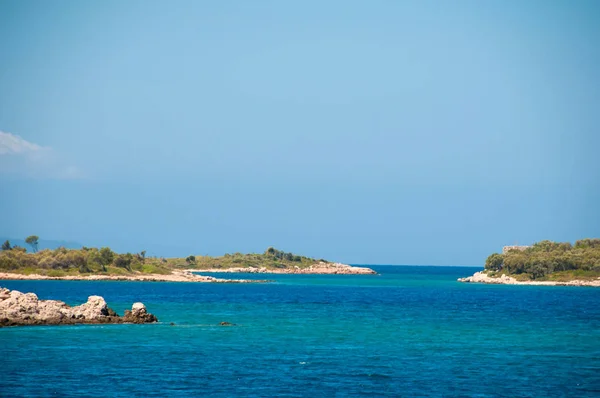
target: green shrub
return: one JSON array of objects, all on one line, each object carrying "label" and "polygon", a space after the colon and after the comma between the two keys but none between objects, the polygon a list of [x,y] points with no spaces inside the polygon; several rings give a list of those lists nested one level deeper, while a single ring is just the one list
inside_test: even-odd
[{"label": "green shrub", "polygon": [[104,247],[99,250],[99,253],[101,264],[106,265],[104,266],[111,264],[114,260],[115,254],[111,249],[107,247]]},{"label": "green shrub", "polygon": [[133,259],[132,253],[128,253],[126,254],[117,255],[114,259],[113,262],[115,266],[120,268],[124,268],[130,271],[132,270],[131,267],[131,263]]},{"label": "green shrub", "polygon": [[566,272],[575,270],[586,271],[592,271],[600,267],[600,239],[584,239],[576,242],[574,246],[567,242],[542,241],[525,250],[511,250],[502,255],[495,253],[489,256],[486,261],[485,269],[495,271],[500,270],[514,276],[524,274],[533,279],[543,279],[556,272]]},{"label": "green shrub", "polygon": [[488,270],[497,271],[501,269],[504,261],[504,258],[502,254],[496,253],[491,254],[486,260],[485,265],[485,269]]}]

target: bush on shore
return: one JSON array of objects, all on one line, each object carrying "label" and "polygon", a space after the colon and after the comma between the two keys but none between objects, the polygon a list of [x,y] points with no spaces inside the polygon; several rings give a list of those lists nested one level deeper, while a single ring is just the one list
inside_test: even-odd
[{"label": "bush on shore", "polygon": [[[82,274],[91,273],[128,274],[135,271],[142,272],[148,272],[143,266],[146,260],[145,255],[134,255],[130,253],[122,254],[117,254],[107,247],[97,248],[68,249],[61,247],[54,250],[45,249],[32,253],[28,253],[24,250],[19,250],[14,247],[10,250],[0,251],[0,271],[14,271],[32,273],[33,269],[38,273],[49,275],[56,275],[66,273],[78,273]],[[154,266],[150,268],[158,273],[167,273],[170,271],[161,266]]]},{"label": "bush on shore", "polygon": [[134,273],[145,273],[168,274],[175,268],[188,268],[192,266],[198,269],[207,269],[212,268],[221,269],[245,267],[276,269],[282,269],[294,267],[304,268],[314,264],[319,261],[305,256],[300,256],[270,248],[261,254],[226,254],[222,257],[200,256],[191,255],[185,258],[166,258],[147,257],[145,251],[136,254],[128,253],[122,254],[116,253],[108,247],[96,248],[84,247],[80,249],[68,249],[61,247],[54,250],[45,249],[29,254],[25,249],[15,246],[8,250],[0,251],[0,272],[4,271],[24,273],[38,273],[43,275],[76,274],[100,274],[123,275]]},{"label": "bush on shore", "polygon": [[539,242],[524,250],[513,249],[504,254],[495,253],[486,258],[485,269],[489,271],[499,271],[511,275],[519,275],[526,274],[532,279],[545,279],[556,273],[563,275],[575,274],[575,270],[579,276],[588,276],[600,275],[600,239],[583,239],[575,242],[575,246],[568,242],[554,242],[547,240]]}]

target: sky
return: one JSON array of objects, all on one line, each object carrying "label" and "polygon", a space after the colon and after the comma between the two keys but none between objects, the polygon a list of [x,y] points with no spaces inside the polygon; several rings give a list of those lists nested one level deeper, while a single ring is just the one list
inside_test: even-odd
[{"label": "sky", "polygon": [[593,1],[313,1],[65,1],[0,0],[0,236],[22,238],[33,233],[47,239],[75,241],[88,246],[108,246],[119,251],[141,251],[163,256],[260,252],[270,246],[304,255],[355,264],[482,265],[488,255],[510,244],[527,244],[544,239],[570,241],[600,235],[600,3]]}]

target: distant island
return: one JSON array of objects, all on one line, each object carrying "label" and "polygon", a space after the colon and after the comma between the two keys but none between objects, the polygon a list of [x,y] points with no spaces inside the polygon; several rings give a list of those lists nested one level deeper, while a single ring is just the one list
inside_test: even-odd
[{"label": "distant island", "polygon": [[358,267],[297,255],[270,247],[263,254],[226,254],[220,257],[190,255],[184,258],[169,258],[146,256],[146,252],[118,254],[108,247],[97,248],[83,247],[79,249],[69,249],[62,247],[52,250],[37,250],[38,236],[31,236],[24,239],[30,247],[29,253],[24,247],[12,245],[7,239],[2,246],[0,253],[0,279],[55,279],[78,280],[122,280],[192,282],[262,282],[254,280],[233,280],[199,275],[195,272],[236,272],[261,273],[335,274],[376,274],[370,268]]},{"label": "distant island", "polygon": [[458,279],[462,282],[469,282],[499,284],[557,285],[600,286],[600,238],[577,240],[574,245],[568,242],[554,242],[547,240],[542,241],[529,246],[505,246],[501,254],[497,253],[492,254],[486,259],[484,271],[475,273],[472,277]]}]

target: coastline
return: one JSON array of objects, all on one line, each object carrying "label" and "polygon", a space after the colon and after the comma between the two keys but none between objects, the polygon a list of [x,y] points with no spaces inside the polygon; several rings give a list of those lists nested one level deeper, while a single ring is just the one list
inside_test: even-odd
[{"label": "coastline", "polygon": [[0,280],[62,280],[85,281],[129,281],[152,282],[181,282],[204,283],[265,283],[269,281],[265,280],[229,279],[216,278],[209,276],[196,275],[187,271],[174,271],[170,274],[151,274],[129,275],[71,275],[55,277],[37,274],[29,274],[29,275],[4,272],[0,273]]},{"label": "coastline", "polygon": [[600,287],[600,279],[594,280],[582,280],[560,281],[519,281],[512,277],[505,275],[495,278],[488,276],[484,271],[480,271],[471,276],[457,279],[458,282],[469,283],[497,284],[516,285],[545,286],[575,286],[596,287]]},{"label": "coastline", "polygon": [[305,268],[296,267],[292,268],[268,269],[265,267],[258,268],[248,267],[240,267],[223,269],[217,268],[205,269],[186,269],[185,272],[206,273],[259,273],[282,274],[321,274],[344,275],[370,275],[377,274],[377,272],[367,267],[360,267],[339,263],[324,263],[320,262]]},{"label": "coastline", "polygon": [[0,272],[0,280],[63,280],[86,281],[129,281],[152,282],[181,282],[204,283],[266,283],[270,280],[236,279],[227,279],[195,274],[200,272],[211,273],[262,273],[285,274],[325,274],[348,275],[356,275],[377,274],[374,270],[364,267],[356,267],[338,263],[331,264],[319,263],[303,269],[297,267],[285,269],[249,268],[208,269],[196,269],[174,270],[169,274],[148,274],[126,275],[78,275],[50,276],[38,274],[23,274],[4,272]]}]

